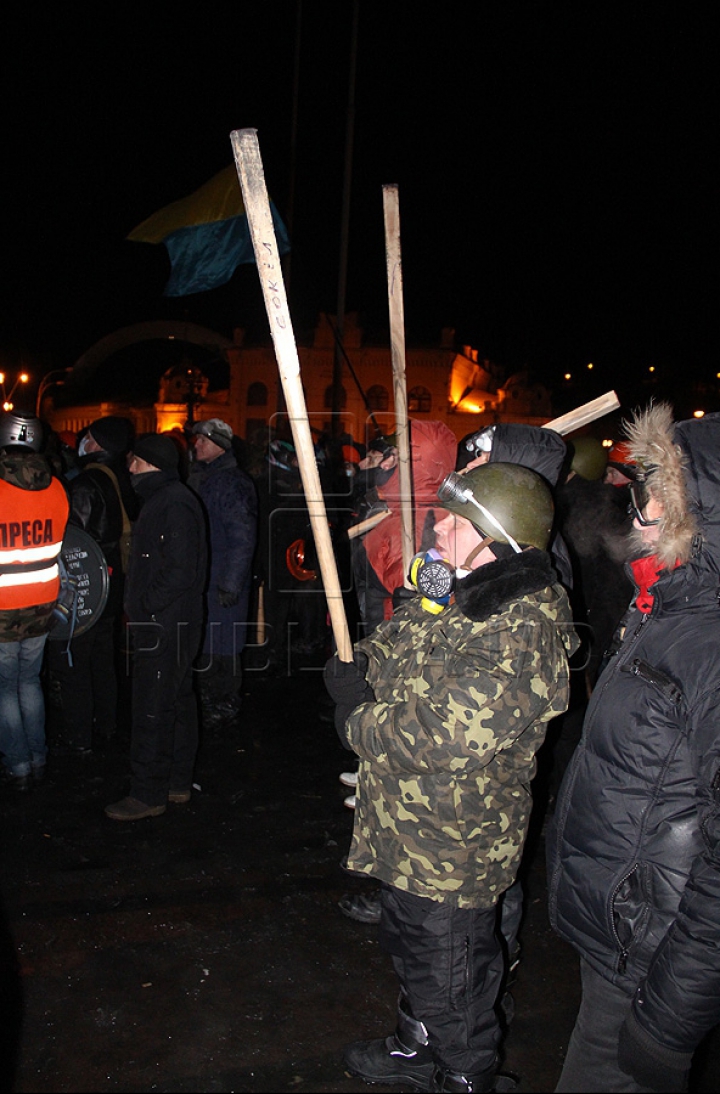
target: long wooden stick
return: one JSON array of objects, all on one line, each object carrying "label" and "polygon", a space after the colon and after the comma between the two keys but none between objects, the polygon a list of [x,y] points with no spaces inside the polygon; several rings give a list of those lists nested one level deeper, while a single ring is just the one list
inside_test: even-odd
[{"label": "long wooden stick", "polygon": [[385,509],[369,517],[355,525],[349,527],[347,533],[348,539],[353,539],[371,530],[392,514],[392,510]]},{"label": "long wooden stick", "polygon": [[392,367],[393,371],[396,442],[398,450],[398,468],[400,492],[401,543],[405,586],[410,587],[408,575],[412,559],[415,554],[412,501],[412,477],[407,402],[403,289],[400,238],[399,199],[397,184],[383,185],[383,200]]},{"label": "long wooden stick", "polygon": [[353,653],[312,439],[300,373],[300,365],[290,317],[257,136],[256,129],[234,130],[230,136],[259,275],[297,456],[334,636],[340,660],[346,662],[353,661]]},{"label": "long wooden stick", "polygon": [[621,404],[614,390],[609,392],[580,406],[562,416],[544,424],[544,428],[552,429],[562,435],[566,435],[618,408]]}]

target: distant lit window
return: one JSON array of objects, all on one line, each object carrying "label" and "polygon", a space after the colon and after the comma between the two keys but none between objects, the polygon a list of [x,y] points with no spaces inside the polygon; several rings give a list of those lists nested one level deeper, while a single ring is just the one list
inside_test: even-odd
[{"label": "distant lit window", "polygon": [[[324,407],[330,409],[333,407],[333,385],[329,385],[325,390],[324,401]],[[345,389],[342,385],[339,390],[339,408],[344,409],[346,405],[347,397]]]},{"label": "distant lit window", "polygon": [[268,402],[268,390],[266,385],[261,382],[255,382],[249,385],[247,393],[247,406],[266,406]]},{"label": "distant lit window", "polygon": [[372,385],[367,392],[367,401],[370,409],[374,411],[387,411],[389,406],[389,392],[383,385]]},{"label": "distant lit window", "polygon": [[431,409],[431,393],[426,387],[418,386],[411,389],[408,395],[408,411],[417,413],[420,412],[429,412]]}]

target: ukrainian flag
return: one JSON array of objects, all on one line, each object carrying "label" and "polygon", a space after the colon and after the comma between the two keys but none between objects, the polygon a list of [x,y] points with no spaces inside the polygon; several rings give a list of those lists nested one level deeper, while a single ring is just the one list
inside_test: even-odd
[{"label": "ukrainian flag", "polygon": [[[239,264],[256,262],[235,165],[231,165],[219,173],[192,194],[161,209],[137,226],[127,237],[129,241],[164,243],[168,251],[171,264],[171,275],[162,295],[176,297],[209,290],[227,283]],[[286,229],[271,200],[270,206],[279,254],[285,254],[291,249]]]}]

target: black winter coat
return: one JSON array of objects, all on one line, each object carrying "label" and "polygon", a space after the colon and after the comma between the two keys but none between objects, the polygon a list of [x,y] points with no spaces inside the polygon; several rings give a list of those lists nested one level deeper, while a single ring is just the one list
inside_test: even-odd
[{"label": "black winter coat", "polygon": [[[233,453],[228,451],[208,464],[194,464],[187,483],[200,497],[206,515],[210,553],[210,572],[207,593],[207,611],[206,652],[231,657],[240,652],[245,645],[246,629],[243,625],[249,622],[250,595],[253,576],[253,560],[257,539],[258,509],[257,492],[252,478],[239,467]],[[223,606],[219,600],[219,590],[236,595],[237,599],[233,606]]]},{"label": "black winter coat", "polygon": [[632,607],[625,619],[623,643],[601,675],[590,700],[581,741],[566,774],[548,839],[551,923],[596,971],[631,995],[640,984],[633,1012],[643,1028],[659,1043],[676,1052],[689,1053],[720,1019],[720,590],[720,415],[709,415],[702,421],[679,423],[674,436],[689,458],[686,474],[694,515],[703,535],[694,541],[692,558],[674,570],[664,570],[650,590],[655,599],[649,616]]},{"label": "black winter coat", "polygon": [[200,626],[203,616],[203,594],[207,573],[207,553],[205,520],[200,503],[191,490],[179,481],[176,471],[152,471],[135,477],[133,485],[143,502],[139,515],[133,526],[129,567],[125,591],[125,609],[130,623],[157,621],[166,628],[170,637],[178,623]]}]

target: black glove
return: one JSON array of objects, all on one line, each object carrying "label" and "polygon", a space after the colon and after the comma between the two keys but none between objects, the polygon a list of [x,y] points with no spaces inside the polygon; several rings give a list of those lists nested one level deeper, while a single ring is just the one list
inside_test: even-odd
[{"label": "black glove", "polygon": [[336,654],[326,664],[324,670],[324,681],[327,691],[337,704],[347,704],[352,703],[356,706],[365,701],[365,694],[369,687],[365,675],[368,664],[367,655],[362,651],[355,651],[353,662],[341,662]]},{"label": "black glove", "polygon": [[223,589],[219,587],[217,589],[217,596],[219,605],[224,608],[234,607],[238,603],[240,595],[238,591],[232,591]]},{"label": "black glove", "polygon": [[678,1052],[664,1047],[642,1028],[631,1011],[620,1030],[618,1045],[618,1063],[621,1070],[632,1078],[639,1084],[661,1094],[687,1091],[689,1072],[692,1055]]},{"label": "black glove", "polygon": [[392,592],[392,601],[393,609],[396,610],[404,605],[409,601],[416,598],[418,594],[417,588],[408,588],[404,586],[399,586]]},{"label": "black glove", "polygon": [[367,655],[361,651],[356,651],[353,662],[341,662],[336,655],[326,663],[324,671],[325,686],[336,704],[334,715],[335,727],[342,746],[351,751],[354,751],[348,739],[345,728],[347,719],[355,708],[365,702],[372,702],[375,698],[373,690],[367,682],[365,675],[368,663]]}]

